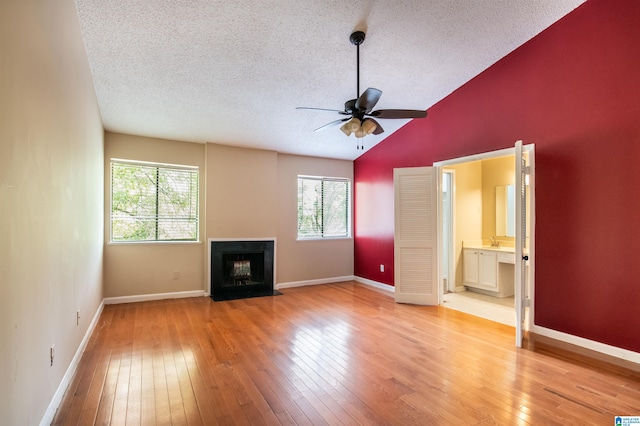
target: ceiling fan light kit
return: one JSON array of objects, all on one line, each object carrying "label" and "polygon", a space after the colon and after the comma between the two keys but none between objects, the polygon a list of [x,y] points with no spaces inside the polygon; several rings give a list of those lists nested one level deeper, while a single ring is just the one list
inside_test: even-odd
[{"label": "ceiling fan light kit", "polygon": [[350,136],[351,134],[356,132],[360,129],[361,125],[361,123],[359,119],[354,117],[355,118],[352,118],[340,127],[340,129],[346,136]]},{"label": "ceiling fan light kit", "polygon": [[[363,122],[360,129],[364,135],[363,136],[369,135],[373,133],[376,130],[377,126],[374,120],[366,118]],[[357,133],[356,131],[356,137],[359,137]]]},{"label": "ceiling fan light kit", "polygon": [[[383,91],[373,88],[368,88],[360,95],[360,83],[359,46],[365,41],[365,33],[361,31],[355,31],[350,36],[350,42],[356,46],[357,50],[357,98],[346,101],[344,106],[344,110],[337,110],[321,108],[305,107],[299,107],[296,109],[303,109],[318,110],[336,112],[341,115],[352,117],[339,119],[317,128],[316,132],[336,125],[341,124],[340,129],[347,137],[353,134],[359,139],[371,134],[380,134],[384,132],[383,128],[377,121],[370,117],[374,117],[380,119],[404,119],[423,118],[427,116],[427,110],[409,110],[401,109],[373,110]],[[359,149],[362,144],[358,144]]]}]

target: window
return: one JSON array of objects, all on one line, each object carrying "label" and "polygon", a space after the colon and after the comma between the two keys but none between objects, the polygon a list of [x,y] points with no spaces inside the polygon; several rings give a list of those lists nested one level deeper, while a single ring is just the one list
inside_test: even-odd
[{"label": "window", "polygon": [[340,178],[333,178],[298,176],[298,239],[312,239],[329,238],[350,237],[350,183],[348,179]]},{"label": "window", "polygon": [[111,242],[168,241],[198,241],[198,229],[199,173],[197,167],[165,165],[116,160],[111,160]]}]

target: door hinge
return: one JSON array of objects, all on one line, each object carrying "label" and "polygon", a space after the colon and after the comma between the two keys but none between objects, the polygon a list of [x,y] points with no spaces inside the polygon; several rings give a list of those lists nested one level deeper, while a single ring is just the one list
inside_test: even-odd
[{"label": "door hinge", "polygon": [[525,298],[524,301],[524,307],[530,307],[531,305],[531,299],[527,298]]}]

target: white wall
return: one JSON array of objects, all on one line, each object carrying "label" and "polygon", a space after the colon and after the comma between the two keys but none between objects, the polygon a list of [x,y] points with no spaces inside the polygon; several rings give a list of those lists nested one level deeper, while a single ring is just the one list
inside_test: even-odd
[{"label": "white wall", "polygon": [[[34,425],[41,421],[102,301],[103,197],[103,129],[73,0],[45,1],[0,1],[0,423],[10,425]],[[55,344],[55,360],[50,367],[49,348]],[[76,326],[76,310],[80,311],[80,323]]]}]

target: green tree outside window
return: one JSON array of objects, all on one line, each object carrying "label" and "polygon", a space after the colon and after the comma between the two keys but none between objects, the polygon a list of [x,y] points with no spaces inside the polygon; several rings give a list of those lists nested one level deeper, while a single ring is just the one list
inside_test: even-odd
[{"label": "green tree outside window", "polygon": [[198,193],[198,169],[193,167],[161,165],[111,160],[111,241],[118,242],[162,241],[198,241]]},{"label": "green tree outside window", "polygon": [[298,239],[342,238],[350,236],[350,189],[349,180],[341,178],[307,177],[298,176]]}]

